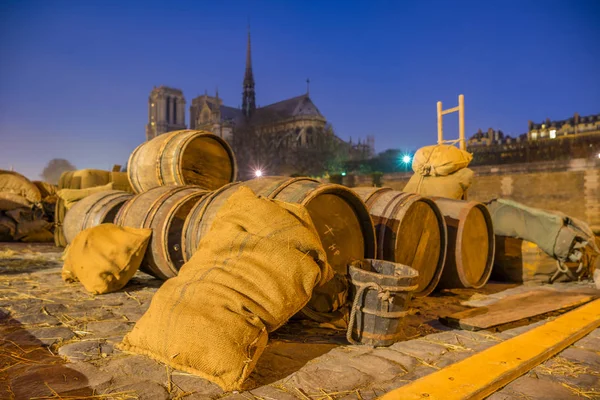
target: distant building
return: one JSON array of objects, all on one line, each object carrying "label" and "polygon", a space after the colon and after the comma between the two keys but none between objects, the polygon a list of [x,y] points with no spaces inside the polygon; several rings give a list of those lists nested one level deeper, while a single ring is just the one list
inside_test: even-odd
[{"label": "distant building", "polygon": [[150,140],[159,135],[170,131],[186,129],[185,118],[185,106],[186,102],[182,90],[161,86],[152,90],[148,100],[148,122],[146,126],[146,139]]},{"label": "distant building", "polygon": [[[252,65],[250,32],[248,33],[246,59],[241,106],[236,108],[224,104],[217,91],[210,97],[207,92],[193,99],[190,106],[190,129],[207,130],[223,138],[231,143],[236,133],[242,132],[244,127],[251,126],[256,132],[273,134],[284,148],[299,146],[310,146],[317,141],[314,136],[325,129],[327,121],[310,98],[308,88],[306,93],[262,107],[257,107],[255,87]],[[171,98],[169,106],[185,104],[185,100],[180,90],[161,87],[152,91],[149,102],[158,103],[158,99],[163,99],[158,111],[149,108],[149,121],[147,131],[148,140],[159,134],[176,129],[185,129],[183,110],[177,109],[177,120],[172,113],[166,115],[168,109],[165,98]],[[374,139],[371,135],[366,141],[358,144],[361,153],[374,155]],[[167,124],[170,119],[178,123]],[[176,92],[178,96],[173,101]]]},{"label": "distant building", "polygon": [[529,140],[553,139],[565,136],[574,135],[579,135],[600,134],[600,114],[597,114],[584,117],[580,117],[578,113],[575,113],[573,117],[565,120],[555,121],[548,119],[545,122],[537,124],[530,121],[528,123],[528,131],[527,136]]},{"label": "distant building", "polygon": [[547,120],[541,123],[528,122],[528,131],[514,138],[505,134],[501,131],[490,128],[485,132],[480,130],[467,140],[467,150],[474,154],[473,165],[484,164],[510,163],[536,161],[545,161],[574,158],[596,157],[600,150],[600,114],[581,117],[576,113],[573,118],[556,121]]}]

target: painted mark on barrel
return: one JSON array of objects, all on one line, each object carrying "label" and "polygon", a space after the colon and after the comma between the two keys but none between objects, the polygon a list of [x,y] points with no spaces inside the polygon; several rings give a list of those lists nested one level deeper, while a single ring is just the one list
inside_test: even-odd
[{"label": "painted mark on barrel", "polygon": [[332,251],[334,255],[338,255],[341,254],[339,248],[338,250],[335,243],[331,245],[327,248]]},{"label": "painted mark on barrel", "polygon": [[335,236],[333,232],[333,228],[329,227],[326,223],[327,230],[324,233],[325,235],[330,234],[333,236]]}]

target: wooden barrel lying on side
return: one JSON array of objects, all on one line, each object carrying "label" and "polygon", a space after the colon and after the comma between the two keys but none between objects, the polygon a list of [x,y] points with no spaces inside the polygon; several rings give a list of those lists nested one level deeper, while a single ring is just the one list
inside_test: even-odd
[{"label": "wooden barrel lying on side", "polygon": [[166,279],[176,276],[184,261],[181,247],[183,226],[187,216],[197,202],[210,193],[199,186],[161,186],[135,196],[128,200],[118,213],[115,221],[116,225],[138,228],[151,228],[153,232],[149,246],[142,263],[141,270],[161,279]]},{"label": "wooden barrel lying on side", "polygon": [[67,212],[62,223],[63,232],[67,243],[71,243],[77,234],[86,229],[105,223],[112,223],[123,204],[134,196],[127,192],[115,190],[110,190],[93,194],[86,197],[74,204]]},{"label": "wooden barrel lying on side", "polygon": [[208,190],[215,190],[230,182],[235,181],[237,174],[237,168],[234,154],[228,143],[223,139],[209,132],[193,130],[181,130],[160,135],[151,140],[140,145],[132,153],[128,161],[127,172],[131,185],[136,193],[142,193],[157,186],[178,185],[195,185]]},{"label": "wooden barrel lying on side", "polygon": [[242,185],[251,188],[257,195],[286,202],[302,204],[307,208],[327,254],[329,264],[339,273],[346,275],[348,264],[353,261],[373,257],[376,251],[375,235],[372,223],[365,205],[355,193],[343,186],[331,184],[324,184],[310,178],[264,177],[248,181],[231,184],[220,189],[200,201],[189,215],[185,223],[183,244],[186,261],[190,259],[197,248],[202,238],[209,230],[219,209],[234,192]]},{"label": "wooden barrel lying on side", "polygon": [[448,248],[445,266],[438,287],[443,288],[480,288],[486,284],[491,274],[494,260],[495,244],[492,221],[489,212],[484,204],[473,201],[466,201],[435,197],[434,200],[440,209],[445,218],[448,231]]},{"label": "wooden barrel lying on side", "polygon": [[418,287],[412,295],[419,296],[426,296],[434,290],[441,277],[446,257],[447,245],[447,230],[444,217],[434,201],[418,194],[396,191],[389,188],[358,187],[353,189],[366,204],[374,224],[377,237],[377,258],[409,266],[418,271],[419,275],[417,283]]}]

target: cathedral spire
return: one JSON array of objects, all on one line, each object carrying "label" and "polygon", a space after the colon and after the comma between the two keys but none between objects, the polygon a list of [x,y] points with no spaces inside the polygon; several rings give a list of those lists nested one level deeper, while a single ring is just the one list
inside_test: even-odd
[{"label": "cathedral spire", "polygon": [[253,113],[256,108],[255,97],[255,85],[252,68],[251,55],[251,43],[250,28],[248,27],[247,49],[246,58],[246,63],[244,79],[243,84],[243,90],[242,109],[246,117],[250,117]]}]

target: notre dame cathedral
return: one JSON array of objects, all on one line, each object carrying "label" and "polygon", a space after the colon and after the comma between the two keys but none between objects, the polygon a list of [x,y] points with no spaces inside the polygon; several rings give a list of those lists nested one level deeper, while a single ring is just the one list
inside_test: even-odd
[{"label": "notre dame cathedral", "polygon": [[[218,135],[232,144],[242,135],[248,135],[248,126],[258,138],[269,137],[272,142],[275,137],[278,146],[266,145],[271,149],[275,148],[280,152],[293,148],[306,148],[317,147],[321,144],[319,135],[326,131],[327,121],[309,97],[308,88],[305,94],[262,107],[256,107],[255,86],[252,65],[250,32],[248,32],[245,70],[241,108],[225,106],[217,91],[213,97],[206,93],[193,99],[190,108],[190,129],[206,130]],[[173,130],[186,129],[185,118],[185,106],[186,102],[182,90],[161,86],[153,89],[148,100],[149,119],[146,128],[146,139],[150,140],[159,135]],[[333,135],[337,143],[345,148],[351,158],[354,153],[368,158],[374,155],[374,136],[367,136],[366,140],[357,144],[347,143]]]}]

